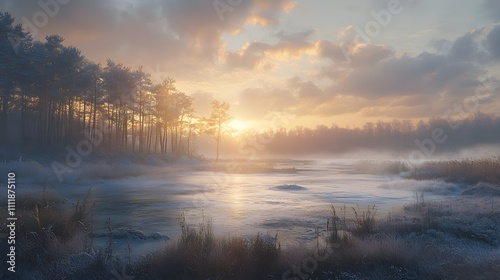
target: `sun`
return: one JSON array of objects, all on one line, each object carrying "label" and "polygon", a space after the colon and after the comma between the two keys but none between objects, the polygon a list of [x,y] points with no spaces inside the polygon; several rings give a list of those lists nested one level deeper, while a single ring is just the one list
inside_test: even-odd
[{"label": "sun", "polygon": [[234,119],[230,122],[229,123],[229,127],[235,132],[233,133],[239,134],[243,132],[249,128],[248,123],[245,122],[238,119]]}]

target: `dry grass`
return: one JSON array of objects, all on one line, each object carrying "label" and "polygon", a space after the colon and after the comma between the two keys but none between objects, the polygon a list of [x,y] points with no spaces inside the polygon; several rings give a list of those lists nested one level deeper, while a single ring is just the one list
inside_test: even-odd
[{"label": "dry grass", "polygon": [[475,184],[481,182],[490,183],[500,185],[500,157],[493,157],[495,158],[452,160],[428,161],[420,164],[414,165],[400,161],[387,161],[365,160],[356,162],[353,166],[352,172],[357,173],[361,173],[381,175],[386,175],[406,173],[405,177],[409,179],[422,180],[430,180],[437,179],[455,183]]},{"label": "dry grass", "polygon": [[344,244],[349,243],[350,236],[350,232],[347,225],[346,214],[346,206],[340,207],[339,209],[342,216],[340,218],[338,215],[337,209],[332,202],[331,208],[332,212],[331,213],[331,218],[327,220],[327,241],[332,244]]},{"label": "dry grass", "polygon": [[281,249],[276,237],[273,241],[265,239],[259,234],[255,238],[247,239],[240,237],[217,238],[213,236],[211,221],[205,221],[199,225],[198,229],[189,228],[185,223],[184,215],[180,216],[181,236],[177,243],[171,244],[162,250],[149,255],[135,267],[139,279],[264,279],[268,276],[277,277],[282,270],[281,257]]},{"label": "dry grass", "polygon": [[[95,250],[92,245],[91,232],[92,226],[89,213],[92,207],[88,202],[91,194],[90,189],[85,197],[69,210],[66,206],[51,193],[45,189],[41,192],[32,193],[23,197],[18,197],[16,202],[18,206],[16,213],[17,218],[16,231],[16,279],[111,279],[112,277],[108,268],[111,258],[109,252]],[[2,242],[2,251],[7,243]]]},{"label": "dry grass", "polygon": [[474,159],[443,161],[429,161],[416,166],[406,178],[420,180],[441,179],[447,182],[474,184],[481,182],[490,183],[500,185],[500,158],[481,159]]},{"label": "dry grass", "polygon": [[357,209],[353,207],[355,218],[355,227],[351,230],[353,234],[361,236],[368,235],[374,233],[376,224],[375,217],[376,213],[375,204],[371,207],[367,205],[366,211],[362,210],[357,204]]}]

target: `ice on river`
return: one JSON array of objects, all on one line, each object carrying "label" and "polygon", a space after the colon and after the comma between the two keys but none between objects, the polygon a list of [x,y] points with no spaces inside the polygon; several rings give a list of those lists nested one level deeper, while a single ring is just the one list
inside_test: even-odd
[{"label": "ice on river", "polygon": [[381,217],[396,207],[414,200],[414,191],[426,192],[426,200],[455,193],[458,189],[456,185],[434,181],[416,181],[406,180],[396,175],[388,177],[382,175],[358,174],[351,172],[353,161],[346,160],[296,161],[287,160],[274,164],[278,166],[294,167],[297,172],[269,172],[258,174],[235,174],[207,171],[197,168],[171,168],[155,166],[148,173],[148,168],[141,167],[141,173],[133,176],[120,176],[114,179],[99,179],[90,176],[54,185],[55,191],[71,205],[84,198],[89,188],[91,188],[90,202],[94,205],[92,209],[93,227],[95,234],[104,234],[109,231],[107,223],[109,218],[113,229],[121,229],[140,232],[146,234],[158,233],[175,239],[180,233],[178,218],[183,211],[189,225],[196,226],[204,219],[211,219],[216,235],[251,235],[261,233],[273,236],[278,232],[282,242],[308,242],[316,237],[314,230],[316,226],[325,227],[326,220],[331,214],[331,204],[350,207],[358,204],[362,207],[376,204],[377,214]]}]

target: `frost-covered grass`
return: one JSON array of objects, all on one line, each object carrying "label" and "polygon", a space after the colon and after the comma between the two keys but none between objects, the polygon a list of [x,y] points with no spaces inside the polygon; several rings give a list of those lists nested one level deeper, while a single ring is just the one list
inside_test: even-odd
[{"label": "frost-covered grass", "polygon": [[180,223],[182,235],[177,242],[169,245],[163,249],[149,255],[137,264],[134,270],[139,279],[266,279],[267,275],[276,276],[285,268],[281,256],[282,255],[280,245],[274,240],[267,239],[260,235],[249,239],[241,237],[215,237],[212,231],[211,222],[207,221],[199,225],[198,229],[191,228],[186,225],[183,217],[181,216]]},{"label": "frost-covered grass", "polygon": [[367,206],[366,210],[362,210],[358,204],[357,209],[352,207],[355,217],[355,221],[354,226],[351,230],[352,233],[356,235],[368,235],[374,232],[376,224],[376,220],[375,218],[376,212],[375,205],[371,206],[373,207]]},{"label": "frost-covered grass", "polygon": [[415,270],[422,279],[496,279],[500,272],[500,212],[499,207],[500,197],[485,197],[463,196],[461,197],[405,206],[401,214],[387,219],[379,225],[380,232],[388,235],[395,236],[410,246],[408,250],[400,253],[402,257],[409,254],[416,254],[414,260]]},{"label": "frost-covered grass", "polygon": [[[45,189],[41,192],[31,193],[17,198],[16,203],[16,252],[16,270],[15,279],[100,279],[101,275],[106,275],[105,260],[110,256],[103,251],[96,251],[92,249],[92,241],[89,234],[91,230],[90,210],[92,206],[88,202],[89,194],[76,204],[68,207],[54,194]],[[6,221],[6,211],[2,211],[1,220]],[[2,248],[8,243],[1,242],[2,251],[7,248]],[[1,228],[7,228],[3,224]]]},{"label": "frost-covered grass", "polygon": [[402,174],[405,178],[419,180],[434,180],[436,179],[454,183],[475,184],[480,182],[489,183],[500,185],[500,157],[495,157],[491,158],[472,159],[456,160],[449,160],[427,161],[417,164],[412,164],[401,161],[379,160],[365,160],[354,163],[352,172],[357,173],[375,174],[379,175]]},{"label": "frost-covered grass", "polygon": [[475,184],[481,182],[490,183],[500,185],[500,157],[495,158],[473,159],[443,161],[430,161],[417,165],[407,176],[407,178],[419,180],[441,179],[448,182],[452,182],[470,184]]}]

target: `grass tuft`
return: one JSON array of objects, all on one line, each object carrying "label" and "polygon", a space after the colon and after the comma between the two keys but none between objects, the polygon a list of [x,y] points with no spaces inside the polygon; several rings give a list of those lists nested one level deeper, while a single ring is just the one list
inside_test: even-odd
[{"label": "grass tuft", "polygon": [[376,221],[375,218],[376,213],[375,204],[371,207],[367,205],[366,211],[364,210],[362,211],[358,204],[357,209],[353,207],[355,218],[354,228],[352,229],[352,233],[359,236],[363,236],[371,234],[375,232]]},{"label": "grass tuft", "polygon": [[198,229],[191,228],[186,224],[184,214],[180,215],[179,222],[181,229],[181,235],[177,243],[171,244],[164,249],[150,255],[138,264],[135,269],[139,278],[144,279],[263,279],[269,275],[277,276],[281,270],[281,247],[276,238],[271,241],[259,234],[254,238],[233,237],[221,238],[214,237],[212,229],[212,221],[208,219],[199,224]]}]

